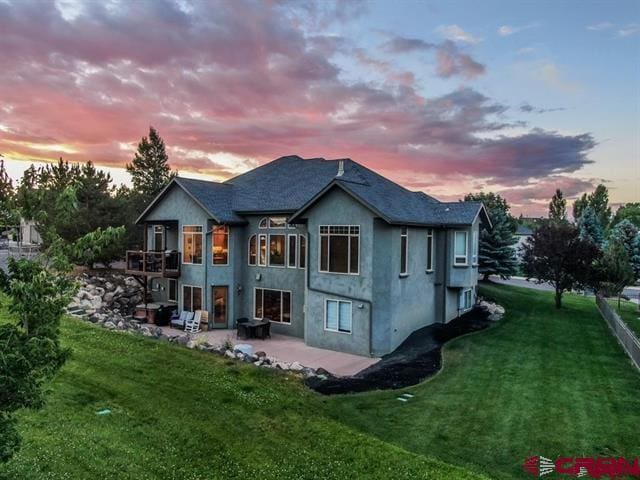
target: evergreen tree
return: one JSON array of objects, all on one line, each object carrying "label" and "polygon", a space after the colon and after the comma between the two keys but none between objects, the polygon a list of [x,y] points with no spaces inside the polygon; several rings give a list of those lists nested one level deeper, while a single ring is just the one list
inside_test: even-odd
[{"label": "evergreen tree", "polygon": [[638,228],[628,220],[625,219],[615,225],[611,231],[608,241],[607,243],[618,242],[624,245],[632,267],[637,278],[640,278],[640,233]]},{"label": "evergreen tree", "polygon": [[154,197],[176,176],[176,172],[172,171],[168,162],[168,157],[165,148],[164,142],[155,129],[151,126],[149,132],[149,137],[143,137],[138,145],[138,148],[132,163],[125,166],[131,176],[134,189],[145,196],[150,200]]},{"label": "evergreen tree", "polygon": [[589,205],[582,211],[582,215],[578,220],[578,226],[580,230],[580,238],[591,241],[600,248],[602,245],[604,238],[603,230],[598,217],[594,209]]},{"label": "evergreen tree", "polygon": [[581,197],[575,200],[573,206],[573,218],[577,221],[582,215],[582,211],[589,205],[589,201],[588,196],[585,192]]},{"label": "evergreen tree", "polygon": [[573,211],[573,216],[576,221],[582,216],[584,209],[588,206],[592,207],[599,221],[601,226],[604,230],[608,229],[611,219],[611,209],[609,205],[608,189],[604,185],[599,184],[594,192],[590,194],[584,194],[574,202]]},{"label": "evergreen tree", "polygon": [[620,207],[616,212],[612,221],[612,225],[615,225],[625,219],[629,220],[633,224],[640,229],[640,202],[631,202],[633,203],[628,203]]},{"label": "evergreen tree", "polygon": [[549,220],[556,222],[562,222],[566,221],[566,201],[561,190],[557,189],[549,205]]},{"label": "evergreen tree", "polygon": [[507,278],[516,273],[516,261],[514,244],[518,241],[514,234],[517,227],[517,222],[509,213],[510,205],[498,194],[481,192],[466,195],[464,200],[482,202],[487,210],[488,215],[492,223],[491,227],[486,226],[482,227],[480,232],[478,257],[479,263],[479,272],[486,279],[491,275],[498,275],[502,278]]}]

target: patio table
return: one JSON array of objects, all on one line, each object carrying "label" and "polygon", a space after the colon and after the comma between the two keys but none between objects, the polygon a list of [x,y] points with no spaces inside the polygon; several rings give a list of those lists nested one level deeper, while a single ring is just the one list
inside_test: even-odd
[{"label": "patio table", "polygon": [[257,331],[259,327],[263,326],[269,323],[268,321],[264,320],[250,320],[249,322],[245,323],[244,324],[244,325],[247,330],[247,334],[248,338],[256,338]]}]

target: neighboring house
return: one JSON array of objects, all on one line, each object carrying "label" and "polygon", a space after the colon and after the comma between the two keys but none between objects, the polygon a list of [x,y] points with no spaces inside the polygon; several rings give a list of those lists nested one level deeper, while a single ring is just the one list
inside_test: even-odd
[{"label": "neighboring house", "polygon": [[520,224],[519,223],[515,234],[517,238],[517,242],[514,247],[516,250],[516,256],[518,261],[522,263],[522,258],[523,254],[522,249],[528,238],[532,237],[533,231],[530,227]]},{"label": "neighboring house", "polygon": [[466,202],[442,203],[423,193],[410,191],[351,160],[304,159],[288,155],[222,183],[177,177],[159,194],[137,220],[146,227],[145,252],[128,252],[127,272],[146,276],[150,280],[155,301],[175,301],[180,309],[209,311],[209,328],[233,328],[235,318],[271,318],[273,332],[304,338],[307,345],[364,355],[382,355],[393,351],[413,331],[429,324],[449,321],[471,308],[475,300],[479,222],[489,222],[482,203]]},{"label": "neighboring house", "polygon": [[24,218],[20,218],[20,233],[19,238],[21,243],[27,245],[38,245],[42,243],[42,240],[40,235],[36,228],[35,222],[32,220],[25,220]]}]

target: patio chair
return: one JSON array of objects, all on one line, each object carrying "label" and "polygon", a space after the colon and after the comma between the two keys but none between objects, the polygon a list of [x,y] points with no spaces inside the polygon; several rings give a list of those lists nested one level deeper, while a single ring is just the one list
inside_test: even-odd
[{"label": "patio chair", "polygon": [[199,310],[195,312],[191,312],[191,317],[185,321],[185,331],[189,333],[198,333],[200,330],[200,324],[203,311]]},{"label": "patio chair", "polygon": [[178,318],[172,318],[170,322],[171,326],[172,327],[184,329],[186,325],[186,320],[190,312],[185,310],[183,310],[180,314]]},{"label": "patio chair", "polygon": [[243,318],[238,318],[236,321],[236,337],[239,338],[241,334],[245,339],[249,337],[249,331],[248,327],[249,319],[245,317],[241,317]]},{"label": "patio chair", "polygon": [[257,326],[256,335],[257,337],[262,339],[263,340],[266,338],[271,338],[270,335],[270,326],[271,320],[267,318],[263,318],[262,320],[263,324]]}]

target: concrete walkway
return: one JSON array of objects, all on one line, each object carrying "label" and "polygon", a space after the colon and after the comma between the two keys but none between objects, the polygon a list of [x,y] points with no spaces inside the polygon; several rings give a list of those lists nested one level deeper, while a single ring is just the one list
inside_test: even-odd
[{"label": "concrete walkway", "polygon": [[[290,363],[297,362],[304,366],[316,369],[320,367],[336,375],[343,376],[350,376],[378,362],[379,358],[367,357],[317,348],[306,345],[302,339],[294,337],[272,333],[270,338],[264,340],[256,339],[237,339],[235,330],[223,329],[217,329],[195,334],[195,338],[202,341],[206,341],[213,345],[222,345],[226,340],[234,344],[249,344],[253,346],[254,352],[263,351],[269,356],[279,361]],[[180,335],[185,335],[184,331],[166,327],[161,327],[165,335],[171,336]]]}]

